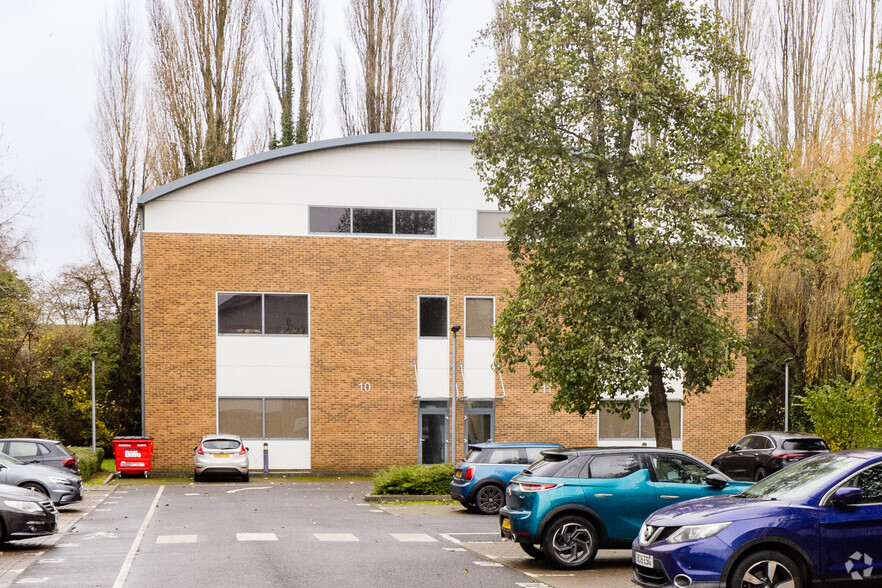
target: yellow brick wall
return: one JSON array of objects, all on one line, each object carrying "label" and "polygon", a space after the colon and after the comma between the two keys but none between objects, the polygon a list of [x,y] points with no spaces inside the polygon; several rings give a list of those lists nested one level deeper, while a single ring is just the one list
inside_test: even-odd
[{"label": "yellow brick wall", "polygon": [[[311,461],[314,472],[364,472],[417,461],[418,440],[414,366],[417,353],[417,298],[420,294],[449,296],[450,324],[462,324],[464,296],[496,296],[516,284],[504,243],[382,238],[236,236],[144,233],[144,326],[145,426],[155,443],[154,470],[183,472],[192,469],[192,450],[203,434],[216,431],[215,341],[216,291],[310,293],[311,399]],[[503,374],[507,399],[496,402],[495,441],[553,441],[572,446],[596,444],[596,418],[549,413],[550,394],[534,393],[523,373]],[[706,459],[744,433],[744,360],[740,360],[736,378],[717,383],[712,394],[686,406],[684,449]],[[462,439],[462,403],[458,403],[456,440]],[[732,300],[745,317],[742,294]],[[360,382],[371,382],[370,392],[359,391]],[[463,337],[459,337],[457,354],[461,359]]]}]

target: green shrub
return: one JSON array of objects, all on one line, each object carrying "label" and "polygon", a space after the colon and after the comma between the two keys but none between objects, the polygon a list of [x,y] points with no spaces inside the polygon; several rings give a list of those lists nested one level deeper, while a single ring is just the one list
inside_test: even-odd
[{"label": "green shrub", "polygon": [[803,408],[811,420],[815,433],[827,441],[832,450],[879,446],[882,441],[882,420],[877,408],[878,401],[865,387],[840,381],[835,381],[806,389],[804,396],[796,400]]},{"label": "green shrub", "polygon": [[87,447],[68,447],[80,460],[79,464],[81,475],[84,481],[91,479],[100,469],[100,465],[103,460],[104,452],[103,448],[96,448],[96,453]]},{"label": "green shrub", "polygon": [[376,473],[373,480],[375,494],[380,495],[392,494],[437,495],[449,494],[449,485],[453,476],[454,464],[447,464],[396,466]]}]

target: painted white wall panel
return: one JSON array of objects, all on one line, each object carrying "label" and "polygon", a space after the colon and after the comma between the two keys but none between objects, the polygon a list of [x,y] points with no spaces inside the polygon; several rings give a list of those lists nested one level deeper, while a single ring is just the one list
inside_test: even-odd
[{"label": "painted white wall panel", "polygon": [[268,461],[270,470],[298,470],[311,468],[310,440],[272,440],[247,438],[242,440],[249,449],[249,466],[253,474],[257,474],[263,471],[263,442],[268,443]]},{"label": "painted white wall panel", "polygon": [[216,372],[218,396],[310,396],[310,346],[308,337],[236,336],[218,336],[216,344]]},{"label": "painted white wall panel", "polygon": [[495,346],[495,342],[491,339],[466,339],[464,343],[463,375],[464,381],[464,394],[470,398],[495,398],[495,374],[492,369],[492,365]]},{"label": "painted white wall panel", "polygon": [[418,393],[421,398],[449,398],[450,392],[450,370],[449,339],[437,339],[419,338],[417,348],[418,384]]}]

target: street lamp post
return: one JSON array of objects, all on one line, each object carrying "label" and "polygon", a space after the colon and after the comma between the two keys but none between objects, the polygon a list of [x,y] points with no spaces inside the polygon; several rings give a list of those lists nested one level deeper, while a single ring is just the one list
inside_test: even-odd
[{"label": "street lamp post", "polygon": [[784,408],[784,432],[789,432],[789,362],[795,358],[791,358],[784,360],[785,372],[785,385]]},{"label": "street lamp post", "polygon": [[450,440],[450,462],[456,464],[456,431],[455,433],[456,425],[456,362],[457,334],[461,327],[460,325],[454,325],[450,327],[453,334],[452,369],[453,374],[452,379],[451,399]]},{"label": "street lamp post", "polygon": [[93,454],[96,450],[96,411],[95,388],[95,359],[99,352],[92,351],[91,354],[91,397],[92,419],[91,425],[92,425],[92,448]]}]

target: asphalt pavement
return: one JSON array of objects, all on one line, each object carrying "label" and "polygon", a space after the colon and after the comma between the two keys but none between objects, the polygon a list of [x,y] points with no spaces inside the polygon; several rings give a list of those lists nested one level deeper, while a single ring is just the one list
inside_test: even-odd
[{"label": "asphalt pavement", "polygon": [[379,505],[362,500],[370,490],[369,482],[299,482],[253,479],[250,484],[209,482],[156,485],[90,487],[82,504],[62,515],[61,531],[52,537],[5,545],[0,556],[0,586],[27,584],[65,587],[232,586],[439,587],[460,586],[517,587],[630,586],[630,552],[624,551],[601,552],[593,569],[565,573],[527,556],[517,546],[499,538],[496,517],[471,514],[457,504],[396,503]]}]

